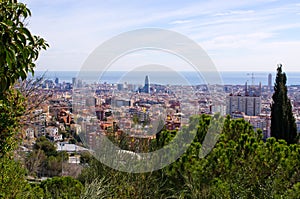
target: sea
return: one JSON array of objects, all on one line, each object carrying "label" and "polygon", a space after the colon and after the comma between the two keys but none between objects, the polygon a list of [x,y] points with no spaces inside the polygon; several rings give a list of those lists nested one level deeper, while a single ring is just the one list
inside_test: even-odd
[{"label": "sea", "polygon": [[[260,83],[263,85],[268,85],[269,74],[273,75],[272,76],[271,80],[271,85],[273,85],[276,77],[276,72],[250,72],[240,71],[208,72],[182,71],[178,72],[170,71],[135,71],[131,72],[123,71],[90,72],[68,71],[36,71],[34,77],[44,76],[45,79],[53,80],[53,82],[57,77],[60,83],[65,82],[70,82],[71,84],[73,78],[82,79],[83,82],[92,83],[92,82],[107,83],[119,83],[138,84],[143,85],[145,81],[145,77],[148,76],[150,83],[156,84],[167,85],[193,85],[208,84],[239,85],[243,85],[247,82],[248,85],[257,85]],[[286,72],[287,80],[287,85],[300,85],[300,72]]]}]

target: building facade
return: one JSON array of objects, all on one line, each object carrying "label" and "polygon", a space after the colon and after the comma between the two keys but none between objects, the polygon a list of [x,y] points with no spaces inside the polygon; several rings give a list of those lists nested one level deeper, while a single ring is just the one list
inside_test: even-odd
[{"label": "building facade", "polygon": [[261,112],[261,97],[259,96],[241,96],[229,95],[231,96],[227,96],[226,103],[226,114],[230,114],[231,115],[235,112],[242,112],[249,116],[256,116],[260,114]]}]

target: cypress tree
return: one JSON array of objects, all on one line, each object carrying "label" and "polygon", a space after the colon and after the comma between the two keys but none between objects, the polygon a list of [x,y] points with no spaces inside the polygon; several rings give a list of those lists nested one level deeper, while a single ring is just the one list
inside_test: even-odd
[{"label": "cypress tree", "polygon": [[292,108],[290,100],[287,95],[287,89],[286,82],[287,80],[286,75],[282,70],[282,66],[280,63],[277,68],[277,74],[275,83],[274,88],[274,92],[272,97],[273,101],[271,107],[271,136],[276,138],[277,139],[283,139],[289,144],[296,143],[297,141],[297,127],[295,121],[295,119],[292,112]]}]

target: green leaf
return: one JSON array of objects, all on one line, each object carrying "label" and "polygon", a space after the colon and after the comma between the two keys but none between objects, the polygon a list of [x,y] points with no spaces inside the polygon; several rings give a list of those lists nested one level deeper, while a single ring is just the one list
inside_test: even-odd
[{"label": "green leaf", "polygon": [[34,42],[34,38],[33,37],[27,28],[23,27],[25,28],[22,28],[22,32],[27,36],[27,39],[29,39],[33,46]]},{"label": "green leaf", "polygon": [[[24,47],[26,44],[26,39],[24,35],[20,33],[18,36],[20,40],[23,44]],[[21,50],[20,48],[19,50]]]},{"label": "green leaf", "polygon": [[19,74],[22,80],[25,80],[27,76],[26,71],[25,70],[21,70]]}]

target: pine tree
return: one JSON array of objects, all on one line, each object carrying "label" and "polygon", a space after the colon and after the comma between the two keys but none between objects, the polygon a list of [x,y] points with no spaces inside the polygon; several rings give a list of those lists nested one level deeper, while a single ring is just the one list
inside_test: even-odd
[{"label": "pine tree", "polygon": [[271,107],[271,136],[276,138],[277,139],[284,139],[288,144],[296,143],[297,139],[297,129],[294,116],[293,116],[291,103],[290,100],[287,95],[287,89],[286,82],[287,80],[286,75],[282,70],[282,66],[280,63],[277,68],[277,74],[275,83],[274,88],[274,93],[272,97],[273,101]]}]

